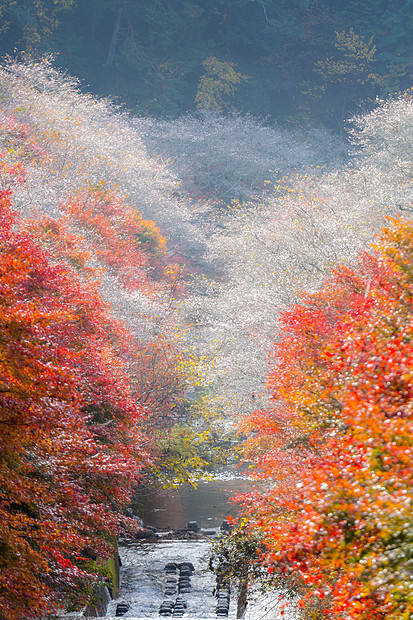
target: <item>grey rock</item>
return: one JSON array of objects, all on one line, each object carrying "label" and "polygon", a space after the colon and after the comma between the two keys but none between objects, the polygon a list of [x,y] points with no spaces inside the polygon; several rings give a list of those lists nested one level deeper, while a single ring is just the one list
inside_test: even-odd
[{"label": "grey rock", "polygon": [[116,617],[120,617],[122,616],[129,611],[130,606],[128,604],[124,603],[118,603],[116,608],[115,615]]},{"label": "grey rock", "polygon": [[182,570],[183,569],[188,569],[192,571],[193,573],[195,570],[195,569],[192,563],[193,562],[183,562],[179,564],[179,568]]}]

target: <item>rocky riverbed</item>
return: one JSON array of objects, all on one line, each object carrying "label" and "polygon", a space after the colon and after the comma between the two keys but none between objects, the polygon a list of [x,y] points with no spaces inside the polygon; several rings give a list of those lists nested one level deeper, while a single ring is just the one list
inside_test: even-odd
[{"label": "rocky riverbed", "polygon": [[[184,617],[201,618],[216,618],[216,599],[212,593],[215,586],[215,577],[208,567],[211,546],[209,541],[204,539],[187,540],[161,539],[157,541],[125,541],[120,545],[121,567],[121,586],[119,599],[110,603],[107,612],[107,616],[115,616],[118,605],[122,602],[129,607],[123,618],[151,618],[160,617],[159,612],[163,603],[168,602],[176,603],[177,596],[181,596],[186,604]],[[174,574],[166,570],[167,565],[175,564],[178,568],[182,563],[190,563],[194,568],[191,572],[189,586],[184,588],[185,592],[178,592],[179,569]],[[167,585],[174,583],[175,578],[177,587],[168,589]],[[236,618],[232,613],[229,617]]]},{"label": "rocky riverbed", "polygon": [[[236,620],[236,592],[230,592],[228,614],[218,612],[218,608],[224,609],[225,595],[217,599],[215,575],[209,570],[209,562],[211,555],[211,542],[205,537],[183,540],[161,535],[157,541],[134,540],[122,541],[119,549],[122,563],[120,595],[118,599],[110,602],[107,611],[106,617],[114,618],[119,617],[139,619],[170,617],[182,617],[187,620],[196,619],[210,620],[225,617]],[[257,598],[248,605],[244,620],[297,620],[298,616],[293,606],[283,610],[285,602],[280,595],[276,594],[271,597]],[[182,573],[179,566],[191,565],[193,569],[183,571],[189,579],[181,582]],[[166,569],[174,565],[176,570]],[[171,615],[163,613],[171,609]],[[184,586],[179,588],[180,582]]]}]

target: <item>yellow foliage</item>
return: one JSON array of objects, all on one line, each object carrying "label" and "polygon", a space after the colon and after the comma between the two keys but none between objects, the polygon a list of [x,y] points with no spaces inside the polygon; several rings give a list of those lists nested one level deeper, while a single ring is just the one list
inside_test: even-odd
[{"label": "yellow foliage", "polygon": [[195,100],[197,109],[221,110],[225,105],[227,98],[234,96],[238,85],[249,78],[234,69],[234,64],[228,61],[221,61],[214,57],[208,57],[203,63],[205,71],[199,82]]},{"label": "yellow foliage", "polygon": [[370,72],[370,66],[376,61],[375,57],[377,50],[374,44],[372,36],[367,42],[351,28],[348,32],[345,31],[337,32],[335,45],[336,49],[342,53],[342,57],[337,59],[329,58],[324,61],[317,61],[315,71],[328,81],[345,81],[351,75],[355,77],[357,82],[364,83],[371,80],[378,82],[380,78]]}]

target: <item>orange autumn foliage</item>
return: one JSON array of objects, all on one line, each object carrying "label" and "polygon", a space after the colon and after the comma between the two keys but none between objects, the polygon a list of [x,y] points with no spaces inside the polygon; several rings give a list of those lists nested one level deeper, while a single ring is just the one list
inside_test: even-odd
[{"label": "orange autumn foliage", "polygon": [[[136,521],[123,516],[132,494],[144,482],[146,472],[163,458],[162,441],[186,412],[181,399],[186,388],[185,357],[179,337],[174,302],[183,289],[182,265],[167,263],[166,241],[155,223],[142,217],[135,205],[148,206],[140,193],[151,195],[152,169],[139,149],[124,156],[120,137],[118,155],[108,159],[87,120],[73,120],[83,112],[73,105],[60,124],[51,107],[38,108],[37,93],[32,105],[12,105],[13,113],[0,109],[0,594],[0,617],[5,620],[46,617],[69,605],[78,608],[91,600],[105,572],[98,564],[114,552],[113,537],[124,528],[136,529]],[[124,180],[132,170],[141,192]],[[129,172],[124,178],[119,171],[126,165]],[[146,169],[141,177],[140,164]]]},{"label": "orange autumn foliage", "polygon": [[160,259],[164,257],[166,243],[159,230],[152,221],[144,220],[140,214],[126,203],[125,199],[117,195],[103,186],[79,192],[61,205],[62,210],[80,229],[101,262],[119,277],[121,282],[128,287],[137,288],[146,287],[148,293],[154,282],[148,283],[147,278],[148,273],[160,268]]},{"label": "orange autumn foliage", "polygon": [[305,618],[406,620],[413,615],[413,585],[411,577],[411,561],[413,549],[412,507],[413,499],[413,426],[412,422],[413,388],[413,223],[397,219],[383,232],[373,253],[364,256],[357,269],[338,268],[318,294],[307,295],[283,317],[283,336],[273,349],[271,360],[272,369],[268,384],[273,402],[271,410],[255,412],[246,422],[247,431],[256,431],[248,442],[248,450],[255,460],[258,478],[265,480],[267,490],[242,497],[251,528],[259,528],[264,532],[270,551],[262,561],[272,563],[281,576],[290,580],[300,597],[300,607]]},{"label": "orange autumn foliage", "polygon": [[79,278],[75,270],[52,261],[50,256],[28,233],[16,232],[9,191],[0,193],[0,404],[0,617],[13,620],[18,617],[38,617],[52,611],[62,602],[68,602],[73,593],[78,596],[80,587],[97,580],[97,567],[91,561],[95,556],[104,557],[112,552],[106,538],[129,523],[120,512],[148,459],[141,427],[142,409],[132,394],[125,361],[129,345],[129,334],[110,317],[104,304],[99,297],[96,285]]},{"label": "orange autumn foliage", "polygon": [[[0,159],[0,617],[9,620],[43,617],[67,605],[81,606],[88,601],[101,572],[96,559],[104,560],[114,551],[109,539],[125,528],[136,529],[136,521],[124,517],[123,510],[157,452],[150,429],[152,418],[165,418],[183,379],[174,377],[181,354],[174,342],[159,330],[153,342],[140,340],[113,316],[111,305],[103,300],[101,286],[105,277],[156,304],[164,297],[173,296],[180,284],[175,267],[164,264],[165,240],[154,223],[145,219],[103,182],[98,186],[74,192],[52,211],[48,216],[34,205],[18,217],[10,188],[25,189],[27,175],[25,166],[35,168],[48,160],[47,148],[33,136],[29,126],[10,116],[0,116],[0,131],[5,149]],[[154,378],[148,392],[148,363]],[[148,318],[142,313],[140,320],[144,323]]]}]

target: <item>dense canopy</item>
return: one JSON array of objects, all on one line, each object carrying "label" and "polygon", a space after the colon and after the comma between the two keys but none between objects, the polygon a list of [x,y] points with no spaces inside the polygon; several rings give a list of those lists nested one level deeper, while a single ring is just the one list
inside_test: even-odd
[{"label": "dense canopy", "polygon": [[[297,125],[315,120],[339,128],[344,118],[374,101],[376,96],[409,88],[412,65],[413,22],[410,3],[404,0],[395,0],[390,4],[382,0],[296,0],[292,1],[266,0],[95,0],[19,3],[14,0],[1,0],[0,9],[4,26],[0,35],[0,51],[13,54],[16,48],[39,52],[57,52],[59,64],[82,79],[96,94],[118,96],[121,103],[140,113],[175,116],[194,109],[207,78],[215,83],[216,98],[204,100],[205,105],[217,106],[223,94],[223,102],[243,111],[272,117],[282,122]],[[247,78],[227,90],[233,70]],[[220,78],[207,68],[218,64],[222,67]]]}]

